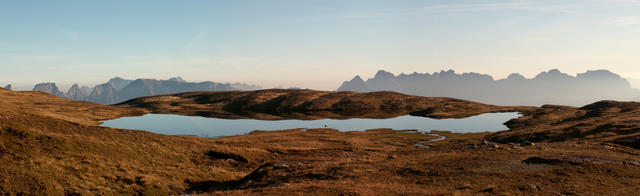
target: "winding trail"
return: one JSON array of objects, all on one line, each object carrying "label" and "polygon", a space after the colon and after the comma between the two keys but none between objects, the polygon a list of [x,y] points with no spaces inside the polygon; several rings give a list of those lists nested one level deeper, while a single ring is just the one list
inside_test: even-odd
[{"label": "winding trail", "polygon": [[433,147],[430,145],[428,145],[424,143],[429,143],[439,141],[445,140],[447,137],[442,135],[430,133],[426,135],[428,135],[438,137],[430,140],[422,141],[414,145],[417,146],[428,148]]}]

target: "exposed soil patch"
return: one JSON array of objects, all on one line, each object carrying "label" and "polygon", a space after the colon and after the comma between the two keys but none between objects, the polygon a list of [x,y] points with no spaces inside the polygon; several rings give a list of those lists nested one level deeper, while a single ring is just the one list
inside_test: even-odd
[{"label": "exposed soil patch", "polygon": [[213,151],[208,151],[206,154],[209,158],[213,160],[222,159],[229,159],[234,160],[239,162],[248,163],[249,161],[245,158],[239,155],[229,153],[225,153]]},{"label": "exposed soil patch", "polygon": [[538,164],[557,165],[565,164],[574,165],[580,165],[580,163],[575,161],[562,160],[558,159],[547,158],[537,157],[531,157],[522,161],[523,163],[528,164]]}]

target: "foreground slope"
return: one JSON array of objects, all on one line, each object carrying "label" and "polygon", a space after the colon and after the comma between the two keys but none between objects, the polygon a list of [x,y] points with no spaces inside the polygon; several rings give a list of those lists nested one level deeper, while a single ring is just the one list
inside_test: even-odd
[{"label": "foreground slope", "polygon": [[[542,140],[534,144],[503,144],[483,141],[484,137],[493,138],[486,133],[460,134],[436,132],[449,138],[443,141],[432,143],[430,148],[415,146],[418,142],[434,138],[428,135],[382,130],[374,130],[363,132],[342,132],[326,129],[309,130],[259,131],[247,135],[219,138],[203,138],[161,135],[142,131],[115,129],[97,126],[101,120],[130,115],[138,115],[151,110],[143,105],[118,107],[66,100],[48,94],[29,92],[11,92],[0,88],[0,194],[53,195],[90,195],[99,194],[162,195],[201,192],[231,195],[299,194],[332,195],[416,195],[459,194],[463,195],[584,194],[632,195],[639,191],[640,173],[639,150],[614,143],[599,140],[584,142]],[[537,123],[526,119],[537,119],[542,123],[557,116],[574,113],[580,109],[559,107],[546,115],[535,108],[521,111],[526,114],[520,121],[528,121],[516,130],[534,129]],[[423,115],[456,116],[463,112],[418,108]],[[259,103],[266,101],[257,96],[240,102]],[[460,102],[443,101],[436,106],[447,108]],[[501,108],[473,103],[473,108]],[[268,92],[253,92],[257,95],[272,94]],[[472,111],[462,106],[457,106],[461,110]],[[390,99],[379,94],[378,99]],[[312,100],[311,104],[325,105]],[[601,121],[610,120],[596,116]]]}]

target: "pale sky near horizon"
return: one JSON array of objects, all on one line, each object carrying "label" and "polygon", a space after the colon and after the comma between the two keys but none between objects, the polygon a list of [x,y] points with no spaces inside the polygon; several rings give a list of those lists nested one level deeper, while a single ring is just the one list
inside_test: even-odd
[{"label": "pale sky near horizon", "polygon": [[430,72],[453,69],[457,72],[475,72],[489,74],[499,79],[516,72],[531,78],[540,72],[555,68],[572,75],[595,69],[607,69],[629,78],[640,78],[640,0],[549,0],[481,1],[477,0],[455,1],[394,1],[378,0],[354,1],[330,0],[325,1],[273,0],[251,1],[33,1],[0,1],[0,85],[12,84],[19,89],[29,89],[38,82],[56,82],[63,90],[74,83],[93,86],[116,76],[132,79],[141,78],[165,79],[175,75],[190,81],[242,82],[266,87],[291,86],[323,90],[335,90],[344,81],[359,75],[366,79],[382,69],[395,73]]}]

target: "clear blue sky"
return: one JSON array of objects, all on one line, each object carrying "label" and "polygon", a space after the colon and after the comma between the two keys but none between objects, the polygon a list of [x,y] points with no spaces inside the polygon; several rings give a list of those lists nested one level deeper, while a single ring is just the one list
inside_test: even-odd
[{"label": "clear blue sky", "polygon": [[506,77],[509,73],[518,72],[528,77],[552,68],[573,74],[590,69],[609,69],[625,77],[640,78],[640,0],[512,1],[373,1],[340,0],[332,1],[269,0],[261,1],[63,1],[0,0],[0,85],[11,83],[20,88],[30,88],[37,82],[56,82],[64,88],[74,83],[93,85],[117,76],[128,78],[164,78],[179,76],[191,81],[245,82],[270,87],[278,85],[334,90],[343,82],[358,74],[366,78],[373,76],[377,70],[384,69],[395,73],[432,72],[444,69],[454,69],[459,72],[476,72],[492,74],[497,78]]}]

